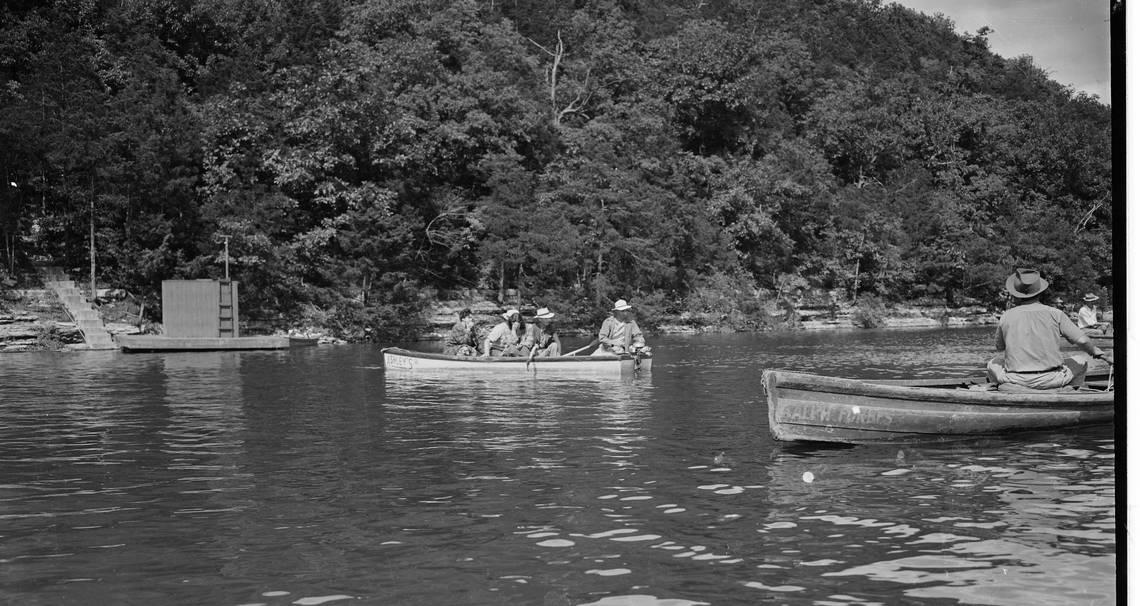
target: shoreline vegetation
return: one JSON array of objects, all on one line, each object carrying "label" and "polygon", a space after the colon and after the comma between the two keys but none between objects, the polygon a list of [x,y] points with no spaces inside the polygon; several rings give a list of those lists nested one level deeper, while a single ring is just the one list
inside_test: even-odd
[{"label": "shoreline vegetation", "polygon": [[[4,48],[0,160],[0,281],[9,289],[33,289],[36,265],[51,263],[96,301],[106,321],[151,331],[162,318],[162,281],[212,279],[238,282],[243,335],[322,331],[331,339],[382,344],[422,338],[453,321],[453,305],[553,309],[564,330],[597,328],[616,299],[633,301],[639,323],[647,332],[760,331],[976,322],[1004,306],[1002,283],[1015,267],[1037,268],[1067,304],[1090,292],[1111,302],[1114,289],[1113,209],[1124,207],[1112,160],[1125,142],[1113,132],[1115,107],[1054,80],[1028,56],[1005,58],[990,51],[990,27],[963,33],[945,16],[924,14],[884,0],[624,1],[327,0],[285,3],[226,0],[67,2],[8,2],[0,27]],[[24,347],[74,348],[74,329],[22,319],[15,304],[6,325]]]}]

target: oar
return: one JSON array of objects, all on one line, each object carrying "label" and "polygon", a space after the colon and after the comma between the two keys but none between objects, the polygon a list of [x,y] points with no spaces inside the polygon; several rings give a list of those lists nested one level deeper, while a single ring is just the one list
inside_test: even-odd
[{"label": "oar", "polygon": [[562,354],[562,357],[566,357],[573,356],[599,343],[599,339],[595,338],[591,342],[584,346],[580,348],[565,354]]}]

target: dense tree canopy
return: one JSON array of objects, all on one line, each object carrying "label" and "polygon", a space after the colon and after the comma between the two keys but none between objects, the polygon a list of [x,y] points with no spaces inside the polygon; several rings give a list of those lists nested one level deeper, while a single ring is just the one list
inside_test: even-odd
[{"label": "dense tree canopy", "polygon": [[923,291],[996,302],[1002,278],[1016,265],[1039,266],[1062,295],[1112,285],[1111,112],[1101,101],[1055,83],[1027,57],[1001,58],[989,52],[985,31],[957,35],[953,23],[878,0],[574,0],[325,0],[318,2],[250,0],[58,0],[46,3],[8,3],[0,11],[0,68],[2,76],[0,224],[6,273],[36,255],[84,268],[93,228],[99,280],[156,301],[163,278],[220,277],[222,240],[229,242],[231,276],[243,283],[243,310],[258,317],[295,318],[316,308],[350,338],[367,328],[404,324],[431,294],[461,288],[518,291],[525,302],[589,314],[618,298],[636,298],[655,310],[737,311],[795,284],[897,301]]}]

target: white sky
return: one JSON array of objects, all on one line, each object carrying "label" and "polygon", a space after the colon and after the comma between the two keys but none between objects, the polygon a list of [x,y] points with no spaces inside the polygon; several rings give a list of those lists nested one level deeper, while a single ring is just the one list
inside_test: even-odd
[{"label": "white sky", "polygon": [[1057,82],[1100,97],[1102,103],[1109,104],[1111,100],[1109,0],[888,0],[930,15],[941,13],[955,23],[955,32],[973,34],[981,27],[988,26],[993,30],[988,36],[991,50],[1002,57],[1011,58],[1028,55]]}]

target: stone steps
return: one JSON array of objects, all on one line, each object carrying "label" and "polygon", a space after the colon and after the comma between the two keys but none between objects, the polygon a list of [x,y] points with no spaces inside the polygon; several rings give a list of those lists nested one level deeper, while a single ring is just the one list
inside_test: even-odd
[{"label": "stone steps", "polygon": [[91,350],[102,350],[119,349],[110,333],[106,329],[97,311],[93,309],[78,287],[61,268],[49,266],[40,267],[40,275],[46,287],[56,293],[68,313],[84,336],[85,348]]}]

